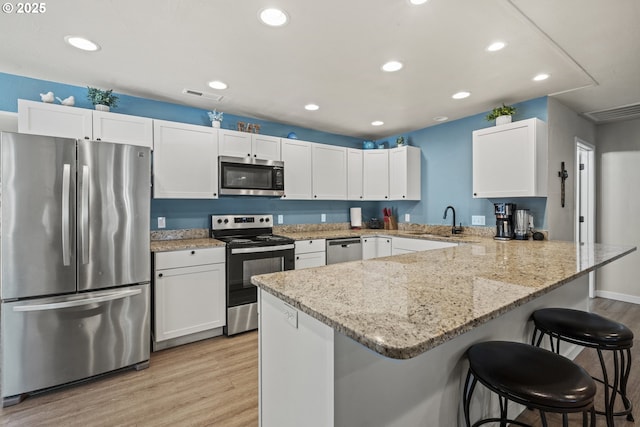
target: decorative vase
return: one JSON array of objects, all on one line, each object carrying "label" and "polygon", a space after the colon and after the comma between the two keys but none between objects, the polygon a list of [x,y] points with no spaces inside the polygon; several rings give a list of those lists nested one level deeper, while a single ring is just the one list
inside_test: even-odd
[{"label": "decorative vase", "polygon": [[507,124],[512,122],[512,116],[510,115],[501,115],[503,116],[499,116],[495,119],[496,125],[500,125]]},{"label": "decorative vase", "polygon": [[96,110],[101,111],[109,112],[110,111],[110,107],[106,105],[98,104],[96,104],[95,107]]},{"label": "decorative vase", "polygon": [[221,122],[217,120],[213,120],[212,123],[212,127],[215,128],[220,128],[221,126]]}]

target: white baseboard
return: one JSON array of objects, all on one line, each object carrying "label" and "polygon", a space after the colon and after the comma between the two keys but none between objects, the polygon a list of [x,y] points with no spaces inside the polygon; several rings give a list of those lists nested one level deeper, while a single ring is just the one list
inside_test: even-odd
[{"label": "white baseboard", "polygon": [[609,291],[595,290],[596,297],[600,297],[615,300],[636,304],[640,304],[640,296],[631,295],[614,292]]}]

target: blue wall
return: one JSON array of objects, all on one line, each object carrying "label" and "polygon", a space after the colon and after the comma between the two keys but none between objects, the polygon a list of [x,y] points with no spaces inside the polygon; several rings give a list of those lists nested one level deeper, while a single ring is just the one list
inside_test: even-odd
[{"label": "blue wall", "polygon": [[[241,197],[222,197],[217,200],[151,200],[152,229],[156,229],[158,216],[167,217],[167,229],[190,228],[206,228],[208,215],[231,213],[267,213],[284,215],[284,224],[319,223],[321,214],[327,214],[327,222],[349,222],[349,207],[362,206],[364,219],[381,216],[382,205],[397,207],[399,221],[403,222],[405,213],[411,214],[411,222],[430,224],[450,224],[451,216],[446,221],[442,218],[445,207],[450,204],[455,207],[458,221],[465,225],[471,224],[471,215],[484,215],[489,226],[494,224],[493,203],[503,201],[516,202],[519,208],[529,208],[536,219],[536,227],[542,228],[547,198],[521,198],[510,200],[472,199],[472,164],[471,151],[472,131],[494,125],[484,119],[484,113],[403,134],[410,144],[422,148],[422,200],[418,202],[386,202],[308,201],[286,201],[275,198]],[[87,88],[8,74],[0,73],[0,110],[17,112],[17,99],[40,100],[39,94],[51,91],[61,98],[74,95],[77,107],[93,108],[85,96]],[[206,110],[126,95],[118,94],[120,100],[114,112],[201,125],[210,125]],[[293,130],[300,139],[360,149],[362,140],[300,127],[264,121],[225,113],[222,128],[234,129],[237,120],[260,124],[262,134],[284,137]],[[547,101],[545,97],[516,104],[518,111],[513,120],[535,117],[547,121]],[[396,134],[379,141],[388,141],[387,146],[395,146]]]}]

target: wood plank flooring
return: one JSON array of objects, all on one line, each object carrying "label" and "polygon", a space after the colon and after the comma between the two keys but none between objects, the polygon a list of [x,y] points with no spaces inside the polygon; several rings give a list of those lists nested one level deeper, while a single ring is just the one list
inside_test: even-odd
[{"label": "wood plank flooring", "polygon": [[[105,377],[86,383],[31,397],[18,405],[0,410],[0,426],[99,426],[258,426],[258,343],[256,331],[229,338],[219,337],[151,354],[151,367],[139,372],[127,371]],[[633,350],[634,363],[628,388],[635,408],[636,418],[640,421],[640,305],[595,298],[592,303],[593,311],[624,323],[632,329],[636,338]],[[599,369],[597,358],[587,349],[581,353],[576,360],[589,370]],[[526,410],[519,420],[541,427],[538,414]],[[622,418],[616,418],[616,427],[630,427],[635,424]],[[582,426],[580,419],[572,418],[570,426]],[[606,426],[603,417],[598,415],[597,426]],[[558,420],[549,418],[550,425],[560,425]]]}]

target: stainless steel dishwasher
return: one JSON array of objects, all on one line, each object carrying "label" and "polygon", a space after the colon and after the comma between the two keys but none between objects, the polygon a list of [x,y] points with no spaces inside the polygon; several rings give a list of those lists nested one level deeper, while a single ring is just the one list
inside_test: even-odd
[{"label": "stainless steel dishwasher", "polygon": [[362,260],[362,246],[360,238],[343,238],[339,239],[326,239],[326,265],[351,261]]}]

